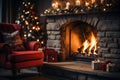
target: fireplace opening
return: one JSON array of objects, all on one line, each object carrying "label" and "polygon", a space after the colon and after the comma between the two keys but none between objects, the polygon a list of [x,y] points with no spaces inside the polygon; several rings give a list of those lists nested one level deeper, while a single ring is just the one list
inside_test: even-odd
[{"label": "fireplace opening", "polygon": [[64,24],[61,28],[61,34],[62,38],[61,36],[62,48],[62,56],[64,60],[68,60],[72,59],[77,60],[81,60],[90,61],[94,59],[98,56],[97,50],[98,48],[98,44],[97,29],[94,27],[84,22],[82,22],[78,20],[73,20],[75,21],[68,22]]}]

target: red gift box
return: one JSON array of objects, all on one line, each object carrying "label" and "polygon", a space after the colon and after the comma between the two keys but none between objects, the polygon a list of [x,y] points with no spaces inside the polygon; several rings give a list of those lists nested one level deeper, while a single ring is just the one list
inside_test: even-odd
[{"label": "red gift box", "polygon": [[48,62],[57,62],[58,60],[58,52],[53,49],[46,49],[44,50],[45,56],[45,61]]}]

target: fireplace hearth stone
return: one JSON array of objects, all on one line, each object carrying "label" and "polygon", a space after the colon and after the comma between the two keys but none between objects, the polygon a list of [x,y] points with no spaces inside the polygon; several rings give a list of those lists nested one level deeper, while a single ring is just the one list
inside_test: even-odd
[{"label": "fireplace hearth stone", "polygon": [[[53,63],[49,62],[48,64],[48,62],[44,62],[44,64],[42,68],[42,70],[41,68],[43,74],[51,76],[55,76],[57,78],[58,76],[58,78],[58,80],[120,80],[120,73],[116,72],[118,73],[112,72],[113,73],[109,72],[108,72],[100,70],[93,70],[91,66],[91,63],[79,61],[72,61],[70,62],[57,62]],[[61,79],[59,79],[59,78],[63,78]]]},{"label": "fireplace hearth stone", "polygon": [[65,61],[67,56],[69,56],[69,52],[68,54],[63,51],[62,52],[62,47],[65,47],[60,44],[62,44],[61,37],[61,26],[68,22],[75,20],[79,20],[83,22],[87,22],[85,23],[89,24],[94,27],[97,28],[98,44],[98,54],[101,55],[102,58],[106,61],[112,61],[114,63],[119,64],[120,62],[120,48],[119,50],[120,46],[120,22],[119,24],[120,20],[120,13],[118,12],[108,12],[104,13],[105,12],[101,13],[83,13],[79,14],[65,15],[57,15],[43,16],[41,17],[45,17],[46,29],[48,37],[47,43],[47,47],[50,48],[54,49],[59,52],[62,56],[62,60]]}]

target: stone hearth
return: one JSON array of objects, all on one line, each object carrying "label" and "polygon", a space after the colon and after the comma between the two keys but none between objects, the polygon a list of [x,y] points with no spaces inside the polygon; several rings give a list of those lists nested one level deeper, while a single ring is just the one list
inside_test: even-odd
[{"label": "stone hearth", "polygon": [[75,20],[79,20],[88,24],[96,28],[97,29],[98,43],[98,54],[101,55],[102,58],[107,61],[109,60],[115,63],[120,63],[120,17],[119,13],[115,12],[108,12],[104,13],[105,12],[101,13],[86,13],[76,14],[72,15],[74,14],[66,15],[55,15],[43,16],[41,17],[45,17],[46,28],[48,37],[47,42],[47,47],[50,48],[54,49],[60,53],[58,54],[61,54],[63,62],[65,59],[66,61],[66,55],[69,55],[69,53],[65,53],[62,51],[62,47],[64,47],[60,44],[62,44],[61,37],[61,28],[65,23]]},{"label": "stone hearth", "polygon": [[99,70],[92,70],[90,63],[78,61],[73,61],[69,62],[61,62],[51,63],[45,62],[42,68],[42,70],[41,68],[43,74],[51,76],[55,76],[57,80],[120,80],[120,75],[119,73],[111,72],[107,72]]}]

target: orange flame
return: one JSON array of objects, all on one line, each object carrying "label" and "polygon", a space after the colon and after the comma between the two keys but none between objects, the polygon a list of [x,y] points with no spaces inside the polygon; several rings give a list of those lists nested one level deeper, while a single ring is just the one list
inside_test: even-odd
[{"label": "orange flame", "polygon": [[91,51],[93,47],[95,47],[93,51],[93,54],[97,54],[95,53],[96,49],[96,46],[97,42],[95,37],[92,31],[91,35],[91,39],[90,37],[91,41],[89,50],[89,54],[91,54]]},{"label": "orange flame", "polygon": [[84,47],[82,51],[82,53],[85,53],[85,50],[89,47],[89,43],[87,39],[83,44],[83,48]]},{"label": "orange flame", "polygon": [[[88,51],[88,55],[90,55],[90,54],[96,54],[95,50],[96,51],[97,48],[97,41],[94,35],[93,32],[90,35],[89,38],[87,40],[85,40],[85,42],[83,43],[83,49],[82,49],[82,53],[87,53],[85,52],[87,49],[90,50]],[[93,52],[92,52],[93,49]],[[89,49],[88,48],[89,48]]]}]

